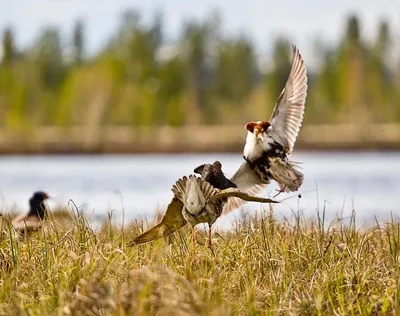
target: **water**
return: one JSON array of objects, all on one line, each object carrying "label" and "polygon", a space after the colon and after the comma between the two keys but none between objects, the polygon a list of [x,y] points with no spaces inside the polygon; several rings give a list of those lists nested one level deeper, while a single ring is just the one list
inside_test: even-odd
[{"label": "water", "polygon": [[[164,209],[172,197],[170,189],[173,183],[180,177],[190,174],[195,167],[219,159],[227,176],[231,176],[242,162],[241,154],[226,154],[216,153],[203,155],[130,155],[118,156],[114,155],[92,156],[6,156],[0,158],[0,193],[2,210],[16,210],[23,212],[27,210],[29,198],[34,191],[40,189],[48,192],[56,198],[48,203],[51,209],[57,205],[66,206],[70,199],[89,215],[104,216],[111,210],[118,221],[124,211],[126,220],[139,219],[152,219],[158,208]],[[359,221],[372,219],[375,214],[378,218],[389,218],[391,213],[400,216],[400,152],[384,153],[345,153],[337,152],[331,153],[294,153],[292,160],[303,162],[303,171],[305,175],[305,181],[300,191],[302,198],[298,199],[296,194],[282,194],[277,198],[293,197],[274,207],[277,216],[288,216],[300,210],[307,216],[315,216],[317,207],[322,211],[324,204],[328,218],[332,218],[339,214],[349,217],[354,207]],[[217,221],[218,225],[228,225],[242,212],[236,211]],[[260,204],[252,203],[243,208],[245,212],[250,213],[261,209]],[[262,196],[273,196],[277,187],[275,182],[264,191]]]}]

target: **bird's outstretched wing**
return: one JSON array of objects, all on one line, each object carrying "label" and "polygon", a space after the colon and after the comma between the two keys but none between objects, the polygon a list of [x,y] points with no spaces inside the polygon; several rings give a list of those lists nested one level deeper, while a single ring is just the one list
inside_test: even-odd
[{"label": "bird's outstretched wing", "polygon": [[285,86],[278,99],[271,117],[270,121],[273,131],[282,139],[285,150],[290,153],[292,151],[302,123],[308,86],[307,83],[307,73],[303,59],[297,48],[293,44],[293,60],[290,74]]},{"label": "bird's outstretched wing", "polygon": [[271,199],[253,196],[243,192],[235,188],[230,188],[222,190],[211,198],[211,201],[214,202],[222,198],[233,197],[239,198],[243,200],[252,202],[269,203],[278,203],[280,202]]},{"label": "bird's outstretched wing", "polygon": [[182,214],[183,204],[178,198],[174,197],[168,206],[167,210],[162,219],[161,222],[146,232],[142,234],[137,237],[132,241],[127,244],[127,246],[131,246],[148,242],[158,239],[162,237],[166,237],[186,225],[186,221]]},{"label": "bird's outstretched wing", "polygon": [[[230,180],[235,183],[240,191],[253,196],[258,194],[265,188],[267,184],[263,183],[258,175],[252,170],[247,162],[244,162],[235,173]],[[234,197],[228,199],[228,201],[224,206],[222,214],[225,215],[233,210],[241,206],[246,202],[242,199]]]}]

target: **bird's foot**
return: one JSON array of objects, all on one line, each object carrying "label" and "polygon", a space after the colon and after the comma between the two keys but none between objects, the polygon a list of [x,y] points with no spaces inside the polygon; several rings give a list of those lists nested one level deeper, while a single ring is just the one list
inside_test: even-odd
[{"label": "bird's foot", "polygon": [[275,191],[279,192],[271,198],[273,198],[277,197],[279,195],[284,192],[285,192],[285,186],[283,189],[277,190]]}]

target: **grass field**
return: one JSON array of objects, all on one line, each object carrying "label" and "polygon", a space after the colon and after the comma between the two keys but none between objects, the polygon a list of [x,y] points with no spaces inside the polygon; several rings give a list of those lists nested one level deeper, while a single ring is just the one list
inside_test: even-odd
[{"label": "grass field", "polygon": [[213,249],[207,247],[204,233],[198,233],[198,243],[193,246],[188,228],[168,239],[126,249],[124,245],[141,231],[140,225],[133,223],[123,229],[110,225],[111,221],[105,221],[100,229],[93,231],[83,217],[74,217],[69,223],[55,224],[57,216],[53,214],[42,229],[20,240],[7,230],[0,237],[0,314],[9,315],[286,315],[370,315],[395,314],[400,311],[399,298],[400,223],[394,221],[375,225],[369,229],[356,229],[353,218],[346,226],[339,220],[326,224],[318,215],[313,222],[299,217],[292,222],[276,220],[271,213],[259,214],[248,220],[239,220],[229,232],[213,235]]}]

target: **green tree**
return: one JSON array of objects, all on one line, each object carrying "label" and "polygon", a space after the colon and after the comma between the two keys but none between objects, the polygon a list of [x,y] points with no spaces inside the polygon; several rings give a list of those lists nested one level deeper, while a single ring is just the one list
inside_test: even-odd
[{"label": "green tree", "polygon": [[360,23],[357,16],[353,15],[348,18],[347,26],[347,30],[341,43],[338,49],[338,61],[337,59],[338,75],[337,79],[339,84],[340,108],[336,116],[342,122],[358,120],[362,121],[367,119],[366,116],[369,110],[366,94],[366,57],[368,53],[360,36]]},{"label": "green tree", "polygon": [[244,35],[236,39],[222,40],[217,53],[215,67],[215,86],[213,94],[217,104],[210,104],[218,110],[218,114],[214,116],[214,121],[224,122],[228,118],[227,123],[239,121],[242,117],[242,109],[249,97],[255,85],[256,75],[257,71],[255,63],[255,53],[251,42]]},{"label": "green tree", "polygon": [[291,48],[290,44],[286,39],[282,38],[278,38],[275,43],[274,50],[273,48],[272,68],[266,75],[266,80],[267,86],[270,111],[272,111],[277,99],[284,87],[286,83],[288,76],[290,72],[291,64]]},{"label": "green tree", "polygon": [[79,65],[81,64],[83,60],[84,50],[84,26],[83,21],[79,20],[75,23],[73,33],[73,56],[75,65]]},{"label": "green tree", "polygon": [[176,56],[161,65],[159,74],[160,86],[158,101],[159,99],[159,105],[157,113],[157,122],[160,124],[166,123],[167,125],[178,126],[182,125],[184,122],[184,106],[182,101],[184,88],[185,88],[184,73],[184,68],[182,63],[178,56]]},{"label": "green tree", "polygon": [[[216,51],[216,47],[218,46],[220,18],[216,13],[207,20],[201,23],[197,22],[186,22],[183,27],[183,33],[182,51],[187,69],[186,71],[187,85],[187,92],[189,101],[186,112],[186,122],[189,124],[198,124],[205,119],[205,122],[213,117],[214,112],[212,110],[215,106],[206,106],[209,99],[209,93],[211,89],[210,64],[206,62],[210,60],[211,54]],[[206,118],[202,117],[206,114]],[[203,113],[208,110],[208,113]]]},{"label": "green tree", "polygon": [[[224,36],[221,30],[222,21],[217,13],[202,21],[189,20],[182,25],[180,39],[176,41],[166,40],[163,32],[164,26],[162,12],[156,12],[152,19],[142,19],[138,11],[130,10],[123,15],[118,31],[110,37],[109,44],[93,56],[85,56],[84,21],[78,20],[74,25],[72,39],[72,52],[65,50],[58,30],[51,27],[44,29],[32,47],[23,51],[16,46],[12,30],[8,27],[3,31],[2,44],[3,58],[0,65],[0,124],[11,129],[20,129],[44,125],[69,126],[77,125],[86,126],[88,131],[87,142],[95,141],[103,126],[129,125],[135,127],[154,127],[164,125],[174,126],[204,124],[240,124],[246,119],[256,119],[268,116],[285,84],[290,70],[292,58],[291,42],[281,36],[273,43],[272,56],[268,56],[271,66],[264,72],[258,69],[257,55],[250,39],[245,36]],[[370,126],[369,122],[400,122],[400,69],[393,66],[397,61],[391,58],[398,41],[392,36],[389,22],[383,21],[379,24],[375,40],[362,39],[362,25],[357,15],[350,15],[345,21],[344,31],[338,43],[329,45],[321,41],[314,60],[304,59],[308,70],[309,86],[305,118],[307,123],[354,123]],[[73,60],[68,63],[63,56],[70,52]]]},{"label": "green tree", "polygon": [[13,34],[11,29],[10,28],[6,28],[3,33],[3,41],[2,45],[3,47],[3,51],[2,64],[5,65],[10,65],[17,55],[15,47]]},{"label": "green tree", "polygon": [[65,72],[65,68],[63,62],[63,52],[60,38],[58,30],[53,28],[47,28],[41,35],[37,42],[34,49],[37,55],[37,62],[42,82],[45,88],[54,89],[59,88],[61,83],[64,78]]},{"label": "green tree", "polygon": [[239,104],[245,100],[249,95],[253,87],[256,73],[255,56],[252,45],[248,39],[244,37],[242,37],[236,40],[225,41],[221,43],[217,56],[216,71],[216,93],[221,97],[231,102],[236,102],[237,100]]}]

